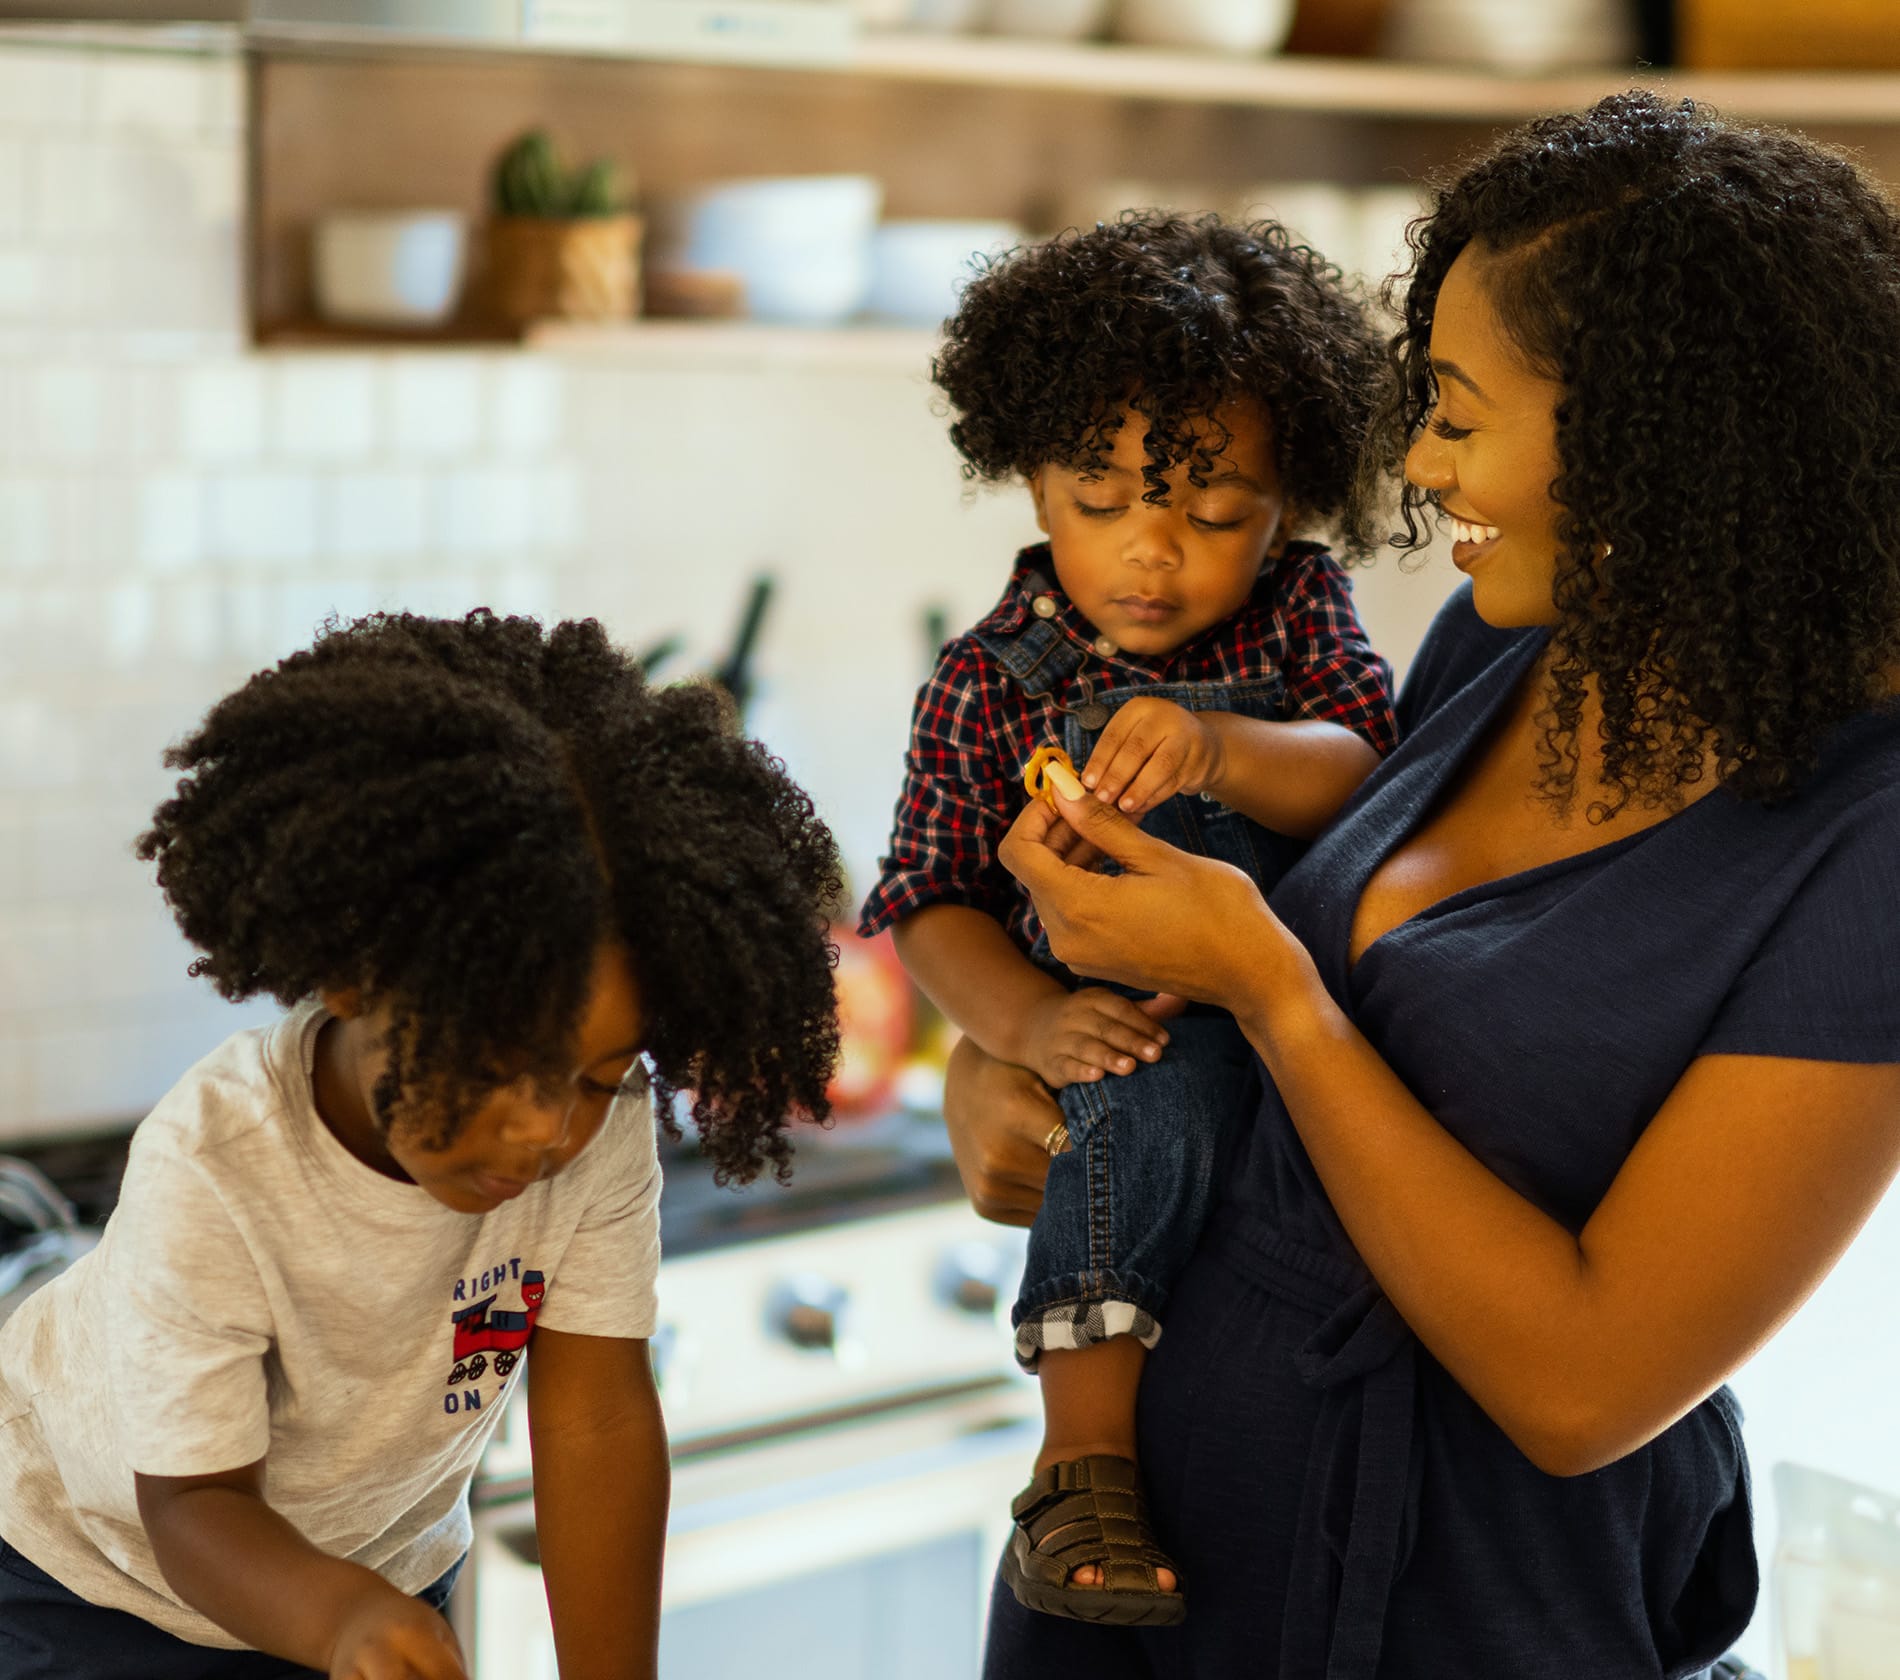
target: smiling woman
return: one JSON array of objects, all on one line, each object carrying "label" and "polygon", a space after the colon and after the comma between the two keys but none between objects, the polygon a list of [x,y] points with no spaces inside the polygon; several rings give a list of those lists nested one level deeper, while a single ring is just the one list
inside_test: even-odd
[{"label": "smiling woman", "polygon": [[[1407,464],[1410,540],[1426,513],[1453,521],[1455,562],[1470,578],[1427,635],[1399,701],[1400,745],[1273,890],[1138,830],[1112,804],[1073,788],[1025,808],[1000,846],[1059,959],[1086,974],[1231,1010],[1265,1079],[1220,1170],[1207,1232],[1179,1280],[1143,1378],[1137,1427],[1157,1538],[1177,1564],[1190,1612],[1179,1631],[1079,1629],[993,1595],[989,1680],[1087,1672],[1103,1680],[1226,1680],[1266,1672],[1356,1680],[1567,1674],[1702,1680],[1750,1619],[1758,1585],[1737,1406],[1723,1384],[1825,1277],[1900,1168],[1900,568],[1900,215],[1854,164],[1792,135],[1733,127],[1694,105],[1633,93],[1516,131],[1443,187],[1420,226],[1396,351],[1401,383],[1377,436],[1385,465]],[[1022,1220],[1057,1176],[1038,1151],[1053,1103],[1023,1072],[966,1045],[953,1061],[945,1107],[977,1206]]]}]

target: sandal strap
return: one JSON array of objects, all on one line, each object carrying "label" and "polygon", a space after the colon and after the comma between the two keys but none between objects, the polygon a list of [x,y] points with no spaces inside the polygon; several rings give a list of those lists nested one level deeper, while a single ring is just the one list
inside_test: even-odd
[{"label": "sandal strap", "polygon": [[1161,1593],[1157,1566],[1175,1567],[1155,1539],[1149,1523],[1138,1467],[1125,1457],[1096,1455],[1045,1466],[1012,1503],[1012,1515],[1031,1542],[1031,1560],[1053,1585],[1065,1583],[1076,1568],[1092,1564],[1102,1571],[1101,1588],[1111,1591]]}]

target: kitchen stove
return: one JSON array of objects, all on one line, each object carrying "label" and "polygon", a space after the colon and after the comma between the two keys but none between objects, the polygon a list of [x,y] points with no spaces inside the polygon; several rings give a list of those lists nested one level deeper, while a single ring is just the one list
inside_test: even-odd
[{"label": "kitchen stove", "polygon": [[[664,1147],[660,1324],[651,1346],[675,1464],[662,1619],[662,1672],[688,1680],[757,1675],[960,1680],[975,1673],[987,1577],[1006,1530],[1008,1497],[1028,1478],[1040,1426],[1034,1387],[1014,1366],[1006,1317],[1022,1265],[1024,1234],[981,1222],[964,1199],[939,1118],[897,1111],[879,1120],[800,1135],[791,1184],[720,1189],[689,1149]],[[472,1496],[477,1535],[459,1621],[482,1680],[553,1680],[555,1672],[534,1536],[525,1393],[518,1391],[490,1447]]]}]

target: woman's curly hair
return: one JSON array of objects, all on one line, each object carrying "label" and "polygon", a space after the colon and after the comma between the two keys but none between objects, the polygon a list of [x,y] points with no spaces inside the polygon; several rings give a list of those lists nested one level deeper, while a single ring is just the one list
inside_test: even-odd
[{"label": "woman's curly hair", "polygon": [[1102,471],[1123,408],[1131,404],[1148,420],[1144,501],[1166,500],[1165,475],[1184,460],[1198,485],[1228,441],[1215,426],[1195,441],[1193,426],[1233,399],[1257,398],[1269,414],[1278,472],[1298,518],[1332,524],[1346,552],[1365,554],[1374,522],[1359,470],[1366,432],[1384,377],[1382,346],[1358,291],[1332,265],[1271,222],[1232,226],[1213,214],[1192,218],[1131,210],[1112,223],[1066,233],[990,260],[964,290],[932,372],[956,416],[949,432],[971,478],[998,483],[1053,464]]},{"label": "woman's curly hair", "polygon": [[223,699],[165,761],[185,773],[139,842],[184,933],[204,954],[191,965],[231,1000],[267,992],[288,1006],[322,991],[358,990],[367,1006],[390,1009],[392,1059],[374,1094],[379,1124],[434,1122],[432,1141],[444,1145],[485,1093],[521,1077],[562,1078],[602,940],[624,941],[639,985],[658,1107],[674,1135],[673,1098],[688,1091],[694,1123],[722,1181],[789,1169],[788,1118],[822,1119],[838,1044],[825,910],[841,891],[836,846],[809,799],[758,744],[738,738],[725,697],[702,685],[654,688],[593,620],[541,625],[478,611],[459,621],[381,614],[336,628]]},{"label": "woman's curly hair", "polygon": [[[1436,302],[1448,269],[1466,247],[1481,246],[1485,292],[1526,364],[1564,387],[1556,413],[1558,533],[1551,703],[1545,714],[1544,793],[1563,803],[1573,797],[1585,676],[1601,687],[1604,772],[1612,792],[1591,814],[1674,802],[1712,749],[1719,780],[1742,797],[1770,804],[1793,793],[1833,727],[1875,700],[1882,668],[1900,654],[1900,218],[1886,193],[1850,159],[1792,133],[1733,125],[1694,103],[1634,91],[1510,132],[1437,192],[1428,216],[1411,227],[1412,273],[1392,283],[1404,325],[1392,343],[1400,387],[1373,456],[1389,468],[1425,422],[1436,394],[1428,356]],[[1403,546],[1418,546],[1430,494],[1407,488]]]}]

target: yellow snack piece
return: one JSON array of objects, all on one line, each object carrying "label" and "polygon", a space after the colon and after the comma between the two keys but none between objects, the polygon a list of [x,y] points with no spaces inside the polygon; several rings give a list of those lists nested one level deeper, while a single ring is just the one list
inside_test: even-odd
[{"label": "yellow snack piece", "polygon": [[1056,810],[1054,794],[1048,783],[1046,772],[1050,765],[1059,764],[1074,776],[1074,766],[1066,751],[1060,746],[1051,744],[1037,748],[1025,764],[1022,773],[1023,786],[1032,798],[1040,798]]}]

